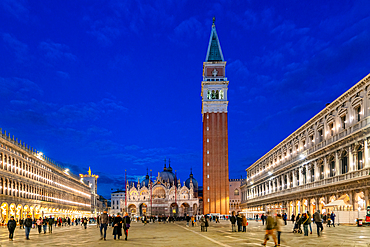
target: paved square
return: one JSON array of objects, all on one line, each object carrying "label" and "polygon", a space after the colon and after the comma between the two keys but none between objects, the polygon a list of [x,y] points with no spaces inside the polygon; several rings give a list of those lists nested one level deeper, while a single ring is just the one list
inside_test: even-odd
[{"label": "paved square", "polygon": [[[225,246],[260,246],[264,236],[264,229],[260,222],[250,221],[246,233],[240,232],[232,233],[229,221],[222,221],[220,224],[212,223],[207,232],[200,232],[200,227],[186,227],[184,222],[166,224],[152,223],[145,226],[140,223],[132,223],[129,234],[129,240],[113,240],[112,232],[112,228],[108,228],[107,235],[107,241],[100,240],[100,234],[95,225],[89,225],[86,230],[79,226],[62,227],[54,229],[53,234],[38,234],[36,229],[31,230],[30,240],[26,241],[24,235],[24,230],[16,229],[14,241],[9,241],[7,229],[4,227],[0,228],[0,246],[120,246],[124,245],[131,246]],[[293,226],[289,221],[288,225],[283,227],[282,239],[283,239],[281,246],[299,247],[310,246],[370,246],[370,227],[341,226],[333,228],[324,227],[323,236],[319,238],[315,233],[316,227],[313,223],[313,234],[306,237],[301,234],[293,234],[291,230]],[[266,246],[274,246],[273,242],[271,239]]]}]

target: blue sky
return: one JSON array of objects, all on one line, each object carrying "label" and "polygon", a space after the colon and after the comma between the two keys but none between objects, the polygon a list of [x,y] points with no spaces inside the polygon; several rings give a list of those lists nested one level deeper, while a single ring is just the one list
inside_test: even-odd
[{"label": "blue sky", "polygon": [[165,157],[170,159],[182,182],[189,176],[191,166],[196,179],[201,183],[202,173],[202,125],[200,92],[202,76],[202,64],[205,58],[212,22],[212,16],[216,16],[216,26],[227,67],[226,72],[229,79],[229,160],[230,178],[244,177],[246,168],[354,84],[370,72],[370,1],[279,1],[193,1],[142,1],[138,0],[112,1],[51,1],[3,0],[0,5],[0,101],[1,106],[0,127],[55,160],[65,164],[75,173],[86,172],[89,167],[100,176],[98,192],[107,197],[112,189],[121,188],[124,180],[124,169],[130,178],[135,179],[145,176],[147,167],[153,170],[153,175],[162,170]]}]

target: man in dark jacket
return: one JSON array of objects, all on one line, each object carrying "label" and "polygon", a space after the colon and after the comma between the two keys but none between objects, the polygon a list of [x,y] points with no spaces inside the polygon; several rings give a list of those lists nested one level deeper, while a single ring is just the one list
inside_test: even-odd
[{"label": "man in dark jacket", "polygon": [[14,216],[11,216],[9,222],[8,220],[7,228],[8,226],[9,236],[9,240],[12,241],[13,239],[14,232],[16,227],[16,221],[14,220]]},{"label": "man in dark jacket", "polygon": [[186,219],[187,223],[186,226],[189,227],[189,223],[191,218],[190,218],[189,214],[187,214]]},{"label": "man in dark jacket", "polygon": [[242,230],[242,218],[240,214],[238,213],[237,212],[236,221],[237,219],[238,232],[241,232]]},{"label": "man in dark jacket", "polygon": [[[103,214],[99,216],[100,225],[101,241],[103,238],[103,236],[105,241],[106,239],[106,234],[108,223],[108,216],[107,211],[103,211]],[[103,228],[104,229],[104,237],[103,235]]]},{"label": "man in dark jacket", "polygon": [[49,233],[52,233],[52,229],[54,222],[54,220],[50,214],[50,218],[48,220],[49,229]]},{"label": "man in dark jacket", "polygon": [[123,220],[123,227],[125,236],[125,240],[127,240],[128,236],[128,231],[130,227],[131,220],[130,217],[129,217],[127,212],[126,212],[124,217]]},{"label": "man in dark jacket", "polygon": [[233,210],[232,215],[230,218],[230,221],[232,225],[232,232],[236,232],[236,228],[235,230],[236,226],[235,227],[236,220],[235,213]]},{"label": "man in dark jacket", "polygon": [[29,240],[29,237],[30,231],[32,227],[32,222],[31,215],[27,215],[27,219],[26,217],[24,224],[25,226],[25,230],[26,240]]},{"label": "man in dark jacket", "polygon": [[313,217],[316,225],[317,227],[317,233],[318,237],[320,236],[320,232],[323,230],[322,221],[321,215],[319,210],[315,213],[314,213]]},{"label": "man in dark jacket", "polygon": [[21,229],[25,227],[23,225],[24,223],[23,219],[21,219],[19,220],[20,228]]}]

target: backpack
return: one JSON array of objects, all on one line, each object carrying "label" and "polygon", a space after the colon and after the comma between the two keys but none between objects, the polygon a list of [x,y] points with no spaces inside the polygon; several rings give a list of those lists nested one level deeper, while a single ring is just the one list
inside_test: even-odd
[{"label": "backpack", "polygon": [[8,227],[14,229],[12,228],[16,228],[16,222],[13,220],[8,222]]}]

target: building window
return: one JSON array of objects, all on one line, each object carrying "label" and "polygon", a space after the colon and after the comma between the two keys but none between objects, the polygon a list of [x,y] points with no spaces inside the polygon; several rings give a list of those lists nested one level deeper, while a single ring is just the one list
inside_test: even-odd
[{"label": "building window", "polygon": [[319,143],[322,142],[323,138],[323,131],[321,128],[318,132],[318,139]]},{"label": "building window", "polygon": [[208,197],[207,202],[210,202],[209,198]]},{"label": "building window", "polygon": [[209,162],[207,162],[207,166],[209,166]]},{"label": "building window", "polygon": [[358,106],[356,109],[357,121],[360,121],[361,117],[361,106]]},{"label": "building window", "polygon": [[209,186],[208,185],[207,190],[209,190]]},{"label": "building window", "polygon": [[314,145],[314,136],[312,135],[309,137],[311,145]]},{"label": "building window", "polygon": [[315,180],[315,170],[313,166],[311,169],[311,182],[314,182]]},{"label": "building window", "polygon": [[330,163],[329,161],[330,166],[329,164],[330,168],[330,177],[334,177],[335,175],[335,163],[334,159],[331,159]]},{"label": "building window", "polygon": [[207,154],[209,154],[209,150],[207,150]]},{"label": "building window", "polygon": [[209,141],[209,139],[207,139],[207,144]]},{"label": "building window", "polygon": [[330,136],[333,136],[334,134],[334,123],[330,123],[329,126],[330,132]]},{"label": "building window", "polygon": [[237,196],[239,195],[239,190],[237,189],[234,190],[234,195]]},{"label": "building window", "polygon": [[207,174],[207,178],[209,178],[209,174]]},{"label": "building window", "polygon": [[358,149],[357,156],[357,168],[358,170],[363,169],[363,153],[361,148],[363,147],[361,145]]},{"label": "building window", "polygon": [[209,115],[207,113],[206,118],[209,119]]},{"label": "building window", "polygon": [[207,127],[207,131],[209,131],[209,127]]},{"label": "building window", "polygon": [[306,146],[305,140],[302,141],[303,148],[307,147]]},{"label": "building window", "polygon": [[320,167],[320,179],[324,179],[324,164],[321,164]]},{"label": "building window", "polygon": [[346,115],[345,115],[341,117],[341,123],[342,129],[345,129],[346,127]]},{"label": "building window", "polygon": [[346,152],[345,152],[342,157],[341,160],[341,166],[342,174],[344,174],[348,172],[348,157]]}]

